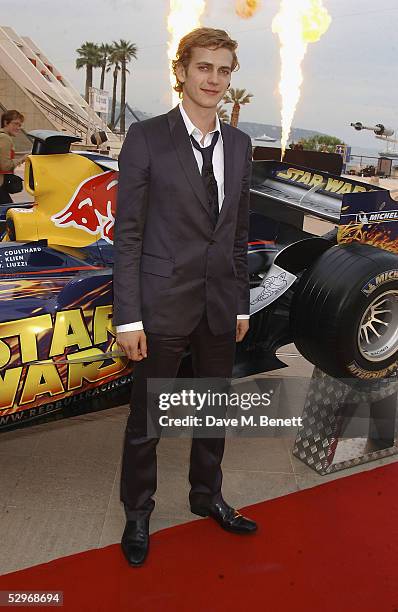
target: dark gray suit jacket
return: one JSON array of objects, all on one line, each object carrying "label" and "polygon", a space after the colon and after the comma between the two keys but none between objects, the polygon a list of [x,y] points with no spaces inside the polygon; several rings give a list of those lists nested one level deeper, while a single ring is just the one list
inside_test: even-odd
[{"label": "dark gray suit jacket", "polygon": [[115,261],[114,266],[114,326],[142,320],[146,332],[170,335],[187,335],[195,328],[206,309],[210,329],[215,334],[226,333],[236,328],[236,315],[249,313],[249,287],[247,261],[248,217],[251,164],[251,142],[248,136],[236,128],[221,123],[224,152],[224,184],[225,196],[217,224],[213,231],[205,190],[184,122],[177,106],[168,113],[131,125],[122,148],[119,159],[119,179],[114,238]]}]

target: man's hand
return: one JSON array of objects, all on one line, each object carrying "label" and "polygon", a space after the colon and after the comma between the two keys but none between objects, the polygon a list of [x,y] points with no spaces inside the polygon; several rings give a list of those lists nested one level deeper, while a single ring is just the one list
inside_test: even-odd
[{"label": "man's hand", "polygon": [[249,329],[249,319],[237,319],[236,332],[236,342],[241,342],[245,336]]},{"label": "man's hand", "polygon": [[142,330],[138,331],[117,332],[116,341],[118,345],[131,360],[136,361],[140,361],[147,357],[147,344],[145,332]]}]

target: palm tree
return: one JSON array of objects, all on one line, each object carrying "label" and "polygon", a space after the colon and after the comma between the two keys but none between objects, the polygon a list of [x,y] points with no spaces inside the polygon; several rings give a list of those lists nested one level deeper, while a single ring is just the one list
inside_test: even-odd
[{"label": "palm tree", "polygon": [[89,102],[89,88],[92,87],[93,79],[93,68],[100,66],[100,55],[99,46],[92,42],[85,42],[76,51],[80,56],[76,61],[76,69],[86,68],[85,101]]},{"label": "palm tree", "polygon": [[220,120],[221,121],[225,123],[226,123],[229,121],[229,117],[227,111],[224,107],[220,105],[217,109],[217,113]]},{"label": "palm tree", "polygon": [[254,94],[247,93],[245,89],[238,89],[230,88],[224,97],[223,101],[227,104],[233,104],[230,123],[232,126],[237,127],[239,120],[240,107],[249,103]]},{"label": "palm tree", "polygon": [[101,56],[100,64],[101,70],[100,89],[103,90],[105,81],[105,72],[109,72],[110,68],[108,63],[111,55],[112,49],[111,45],[104,43],[102,43],[99,48]]},{"label": "palm tree", "polygon": [[117,85],[118,75],[120,70],[120,66],[119,57],[117,51],[112,47],[109,58],[110,65],[114,67],[113,70],[113,86],[112,97],[111,116],[109,125],[110,129],[114,129],[115,119],[116,106],[117,96]]},{"label": "palm tree", "polygon": [[125,117],[126,95],[126,85],[127,65],[131,60],[132,58],[137,59],[137,48],[135,44],[122,39],[118,42],[113,41],[113,47],[121,67],[121,98],[120,102],[121,106],[120,125],[120,133],[125,135]]}]

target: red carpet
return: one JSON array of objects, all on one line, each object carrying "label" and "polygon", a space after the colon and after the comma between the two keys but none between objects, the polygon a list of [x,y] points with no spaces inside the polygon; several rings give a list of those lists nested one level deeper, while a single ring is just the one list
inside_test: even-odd
[{"label": "red carpet", "polygon": [[122,556],[118,545],[84,552],[0,577],[0,590],[64,590],[64,611],[199,612],[237,612],[255,610],[274,612],[398,612],[398,500],[397,491],[398,463],[386,466],[252,506],[247,509],[247,514],[259,522],[261,530],[257,535],[242,537],[224,532],[210,520],[196,521],[161,531],[151,537],[151,554],[143,568],[129,568]]}]

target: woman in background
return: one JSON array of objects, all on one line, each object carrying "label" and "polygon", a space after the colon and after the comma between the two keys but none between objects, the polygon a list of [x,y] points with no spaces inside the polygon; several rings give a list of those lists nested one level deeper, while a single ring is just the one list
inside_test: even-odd
[{"label": "woman in background", "polygon": [[13,201],[10,195],[4,186],[5,174],[13,174],[15,168],[20,165],[25,161],[25,157],[16,162],[15,158],[15,152],[13,144],[13,138],[19,134],[23,125],[24,117],[21,113],[16,110],[10,110],[3,113],[1,117],[0,142],[0,204],[12,203]]}]

